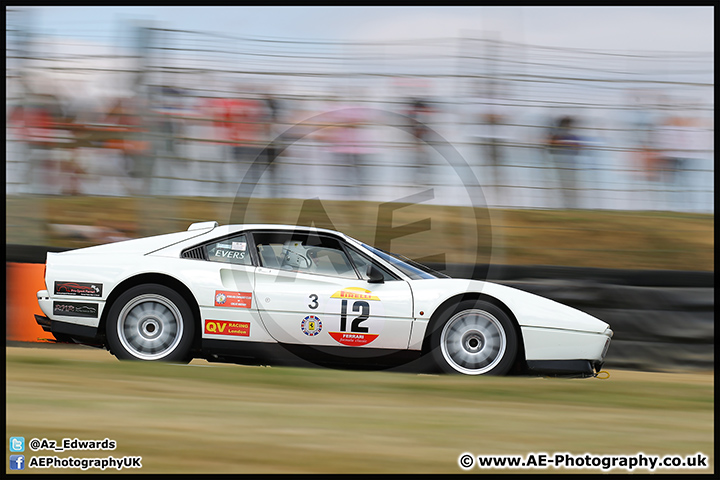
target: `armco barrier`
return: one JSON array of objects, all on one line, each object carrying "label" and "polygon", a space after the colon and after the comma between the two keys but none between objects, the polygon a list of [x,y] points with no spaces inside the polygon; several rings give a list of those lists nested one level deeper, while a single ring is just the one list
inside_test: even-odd
[{"label": "armco barrier", "polygon": [[[609,323],[615,334],[606,361],[607,367],[659,371],[714,369],[714,272],[646,271],[616,270],[537,266],[494,266],[476,268],[476,276],[543,296],[582,310]],[[43,280],[43,265],[47,251],[62,251],[61,249],[8,245],[7,250],[6,340],[37,342],[52,337],[35,324],[33,314],[41,314],[36,299],[35,292],[45,288]],[[460,271],[462,266],[450,266],[445,270],[452,274],[453,270]]]}]

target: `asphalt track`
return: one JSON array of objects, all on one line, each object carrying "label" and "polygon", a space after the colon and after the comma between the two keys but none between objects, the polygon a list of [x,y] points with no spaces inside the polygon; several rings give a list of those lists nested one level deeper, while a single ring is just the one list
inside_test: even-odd
[{"label": "asphalt track", "polygon": [[[610,379],[557,379],[514,377],[500,378],[334,370],[320,368],[250,367],[193,361],[189,365],[119,362],[106,351],[88,347],[13,343],[6,346],[6,452],[10,436],[44,439],[114,440],[118,446],[112,451],[23,452],[27,458],[42,455],[83,458],[142,456],[140,473],[463,473],[457,462],[461,454],[502,455],[568,452],[572,454],[619,455],[693,455],[699,452],[709,456],[709,468],[695,470],[663,469],[655,473],[714,473],[714,377],[712,372],[685,374],[610,370]],[[502,473],[604,473],[598,469],[547,470],[504,469]],[[35,472],[75,473],[66,469],[48,469]],[[642,467],[633,473],[648,473]]]}]

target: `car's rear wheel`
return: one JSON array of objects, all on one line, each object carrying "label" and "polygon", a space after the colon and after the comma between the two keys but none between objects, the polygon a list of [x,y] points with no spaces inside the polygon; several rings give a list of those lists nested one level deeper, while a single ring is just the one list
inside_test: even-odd
[{"label": "car's rear wheel", "polygon": [[504,375],[511,369],[517,353],[517,335],[511,319],[497,306],[483,300],[467,300],[447,309],[440,315],[430,338],[433,358],[438,367],[448,373],[457,373],[471,375]]},{"label": "car's rear wheel", "polygon": [[163,285],[153,284],[136,286],[121,294],[111,307],[107,318],[106,331],[109,347],[112,353],[120,359],[132,359],[150,361],[184,362],[189,360],[189,354],[194,334],[193,322],[194,316],[188,303],[175,291]]}]

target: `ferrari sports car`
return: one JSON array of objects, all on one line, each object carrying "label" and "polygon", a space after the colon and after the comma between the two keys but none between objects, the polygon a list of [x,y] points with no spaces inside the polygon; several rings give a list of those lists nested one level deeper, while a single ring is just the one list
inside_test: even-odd
[{"label": "ferrari sports car", "polygon": [[74,342],[104,347],[118,358],[151,361],[188,362],[193,358],[249,364],[297,363],[330,366],[384,368],[413,364],[431,365],[434,370],[471,375],[533,374],[587,377],[596,375],[603,363],[613,332],[606,323],[578,310],[514,288],[483,281],[451,278],[402,256],[378,249],[338,232],[316,228],[276,225],[220,225],[216,222],[193,223],[186,231],[114,243],[47,255],[44,289],[36,294],[44,316],[36,315],[36,321],[60,342]]}]

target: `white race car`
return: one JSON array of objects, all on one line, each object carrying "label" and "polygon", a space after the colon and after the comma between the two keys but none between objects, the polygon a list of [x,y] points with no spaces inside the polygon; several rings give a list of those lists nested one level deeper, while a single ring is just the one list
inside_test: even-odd
[{"label": "white race car", "polygon": [[489,282],[450,278],[401,256],[386,252],[334,231],[307,227],[268,225],[219,225],[215,221],[192,224],[187,231],[73,250],[47,254],[45,281],[47,289],[36,294],[44,316],[36,315],[36,321],[59,340],[102,346],[120,359],[184,362],[196,357],[214,361],[261,364],[291,362],[383,368],[428,362],[446,372],[472,375],[520,373],[593,377],[602,365],[613,333],[607,324],[580,311],[532,294]]}]

